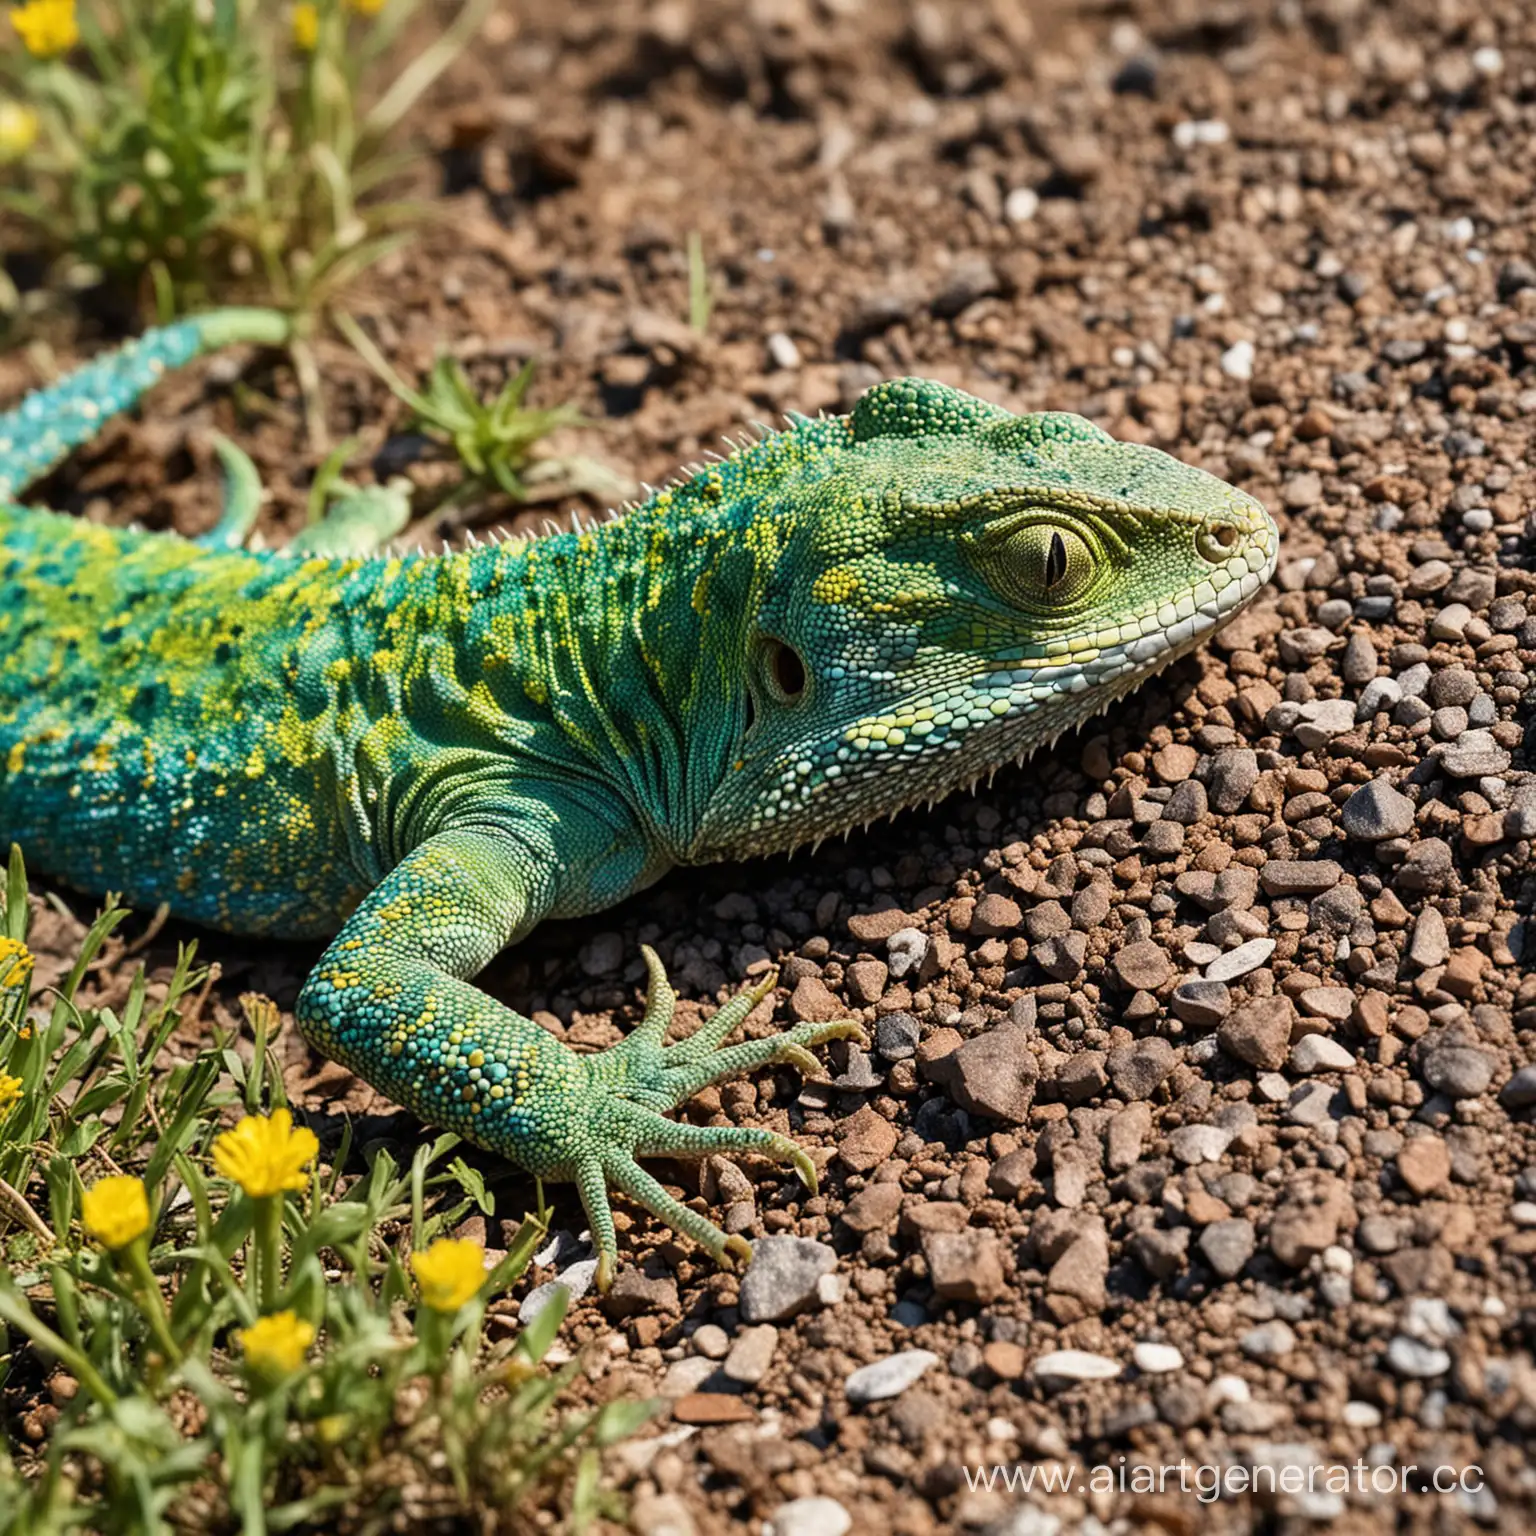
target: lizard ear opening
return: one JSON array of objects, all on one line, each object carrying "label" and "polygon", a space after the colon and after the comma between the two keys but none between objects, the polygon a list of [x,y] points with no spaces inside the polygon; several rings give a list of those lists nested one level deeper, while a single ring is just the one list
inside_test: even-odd
[{"label": "lizard ear opening", "polygon": [[768,697],[782,704],[795,704],[808,694],[810,682],[808,671],[800,654],[791,646],[774,636],[763,636],[758,659],[757,672],[766,688]]}]

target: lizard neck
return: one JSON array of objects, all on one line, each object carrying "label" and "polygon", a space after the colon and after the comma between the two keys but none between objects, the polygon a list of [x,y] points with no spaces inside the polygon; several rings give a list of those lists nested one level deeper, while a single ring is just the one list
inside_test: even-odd
[{"label": "lizard neck", "polygon": [[[494,795],[501,774],[540,777],[620,796],[666,863],[685,862],[708,803],[737,754],[749,715],[744,660],[763,596],[778,576],[810,482],[835,472],[847,424],[835,419],[799,423],[660,491],[621,517],[581,530],[439,556],[378,560],[356,573],[360,601],[346,604],[366,628],[349,646],[372,720],[391,715],[433,750],[410,753],[449,794],[449,776],[438,773],[445,754],[470,755],[474,772],[488,774]],[[407,842],[420,831],[419,820],[404,833]]]}]

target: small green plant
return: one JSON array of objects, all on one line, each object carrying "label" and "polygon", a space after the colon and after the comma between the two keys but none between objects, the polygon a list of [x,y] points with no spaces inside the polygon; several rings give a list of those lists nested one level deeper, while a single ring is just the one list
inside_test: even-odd
[{"label": "small green plant", "polygon": [[638,1427],[650,1405],[626,1401],[578,1414],[559,1402],[580,1364],[546,1365],[564,1313],[564,1291],[513,1337],[486,1338],[486,1305],[524,1274],[546,1226],[543,1213],[526,1220],[494,1266],[479,1241],[443,1235],[488,1199],[479,1175],[454,1154],[458,1138],[442,1135],[402,1168],[382,1149],[348,1180],[349,1131],[330,1170],[320,1168],[316,1136],[293,1122],[270,1051],[280,1020],[276,1007],[254,994],[242,999],[252,1050],[218,1039],[186,1065],[165,1069],[159,1051],[197,1002],[206,977],[183,952],[162,1001],[153,1004],[141,969],[121,1010],[80,1005],[81,982],[125,913],[109,901],[46,1010],[33,990],[24,869],[13,850],[0,936],[0,1374],[34,1390],[45,1374],[60,1412],[45,1447],[23,1458],[0,1442],[0,1533],[9,1536],[236,1528],[249,1532],[327,1528],[342,1518],[371,1529],[507,1520],[559,1491],[572,1529],[611,1509],[598,1480],[600,1450]]},{"label": "small green plant", "polygon": [[467,0],[455,20],[364,107],[365,82],[379,76],[418,0],[302,0],[290,8],[262,0],[27,0],[10,14],[23,48],[0,51],[0,160],[6,161],[0,204],[25,219],[57,262],[62,286],[78,288],[103,280],[151,299],[158,319],[214,301],[248,297],[311,316],[326,297],[398,243],[416,211],[381,195],[408,162],[388,142],[408,110],[472,38],[495,0]]},{"label": "small green plant", "polygon": [[414,389],[403,381],[362,328],[349,315],[335,315],[337,327],[391,391],[412,413],[411,426],[456,458],[464,474],[438,505],[438,510],[460,507],[497,491],[516,502],[528,501],[535,487],[555,486],[617,501],[632,495],[634,489],[599,463],[582,455],[535,455],[539,442],[563,427],[583,424],[585,418],[570,404],[537,409],[524,404],[536,365],[530,359],[489,399],[480,398],[460,361],[444,354],[436,359],[423,390]]}]

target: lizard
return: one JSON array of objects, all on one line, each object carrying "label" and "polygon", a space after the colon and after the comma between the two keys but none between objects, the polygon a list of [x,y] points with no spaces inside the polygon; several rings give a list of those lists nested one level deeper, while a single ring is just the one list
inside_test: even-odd
[{"label": "lizard", "polygon": [[777,1062],[816,1072],[815,1045],[861,1035],[857,1022],[808,1023],[728,1045],[775,977],[745,987],[684,1039],[667,1042],[676,996],[651,949],[642,1021],[612,1048],[583,1054],[472,984],[476,972],[547,918],[592,915],[649,886],[674,867],[784,853],[960,789],[1048,744],[1187,652],[1258,593],[1278,558],[1278,529],[1260,502],[1205,471],[1061,411],[1018,415],[944,383],[901,377],[870,386],[847,414],[800,417],[695,467],[607,522],[437,554],[368,547],[399,527],[376,503],[348,502],[334,526],[277,551],[241,547],[258,501],[253,472],[232,474],[223,519],[203,540],[112,527],[19,504],[19,493],[174,367],[226,343],[281,343],[286,322],[267,311],[224,310],[152,330],[0,416],[0,831],[63,881],[230,932],[329,941],[296,997],[295,1020],[309,1042],[414,1113],[546,1179],[575,1181],[607,1288],[619,1255],[609,1192],[618,1190],[730,1268],[748,1262],[751,1246],[668,1193],[639,1159],[761,1153],[816,1188],[816,1165],[795,1140],[756,1126],[687,1124],[666,1115],[715,1081]]}]

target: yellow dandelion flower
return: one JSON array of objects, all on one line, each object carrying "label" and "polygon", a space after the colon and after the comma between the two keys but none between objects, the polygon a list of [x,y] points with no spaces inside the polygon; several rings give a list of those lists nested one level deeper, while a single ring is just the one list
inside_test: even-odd
[{"label": "yellow dandelion flower", "polygon": [[478,1293],[485,1278],[485,1251],[483,1245],[470,1239],[438,1238],[425,1250],[411,1254],[410,1263],[419,1285],[423,1302],[434,1310],[447,1313],[455,1312]]},{"label": "yellow dandelion flower", "polygon": [[[0,162],[8,162],[21,158],[33,145],[38,137],[39,125],[37,114],[31,107],[12,101],[0,101]],[[0,940],[0,954],[4,954],[7,946],[16,944],[15,940]],[[29,973],[31,958],[24,945],[20,947],[27,960]]]},{"label": "yellow dandelion flower", "polygon": [[370,17],[378,15],[384,7],[386,0],[345,0],[348,9],[361,16]]},{"label": "yellow dandelion flower", "polygon": [[82,1223],[87,1233],[102,1243],[108,1250],[117,1251],[127,1246],[149,1229],[150,1211],[147,1192],[140,1178],[126,1175],[113,1175],[101,1179],[84,1192],[82,1203]]},{"label": "yellow dandelion flower", "polygon": [[47,59],[68,52],[79,40],[75,0],[28,0],[25,4],[10,10],[11,22],[27,51],[35,57]]},{"label": "yellow dandelion flower", "polygon": [[[8,990],[22,986],[30,979],[34,968],[34,958],[24,943],[8,937],[0,937],[0,990]],[[12,110],[25,113],[31,117],[34,137],[36,130],[36,118],[30,109],[18,107],[12,102],[0,106],[0,157],[13,158],[8,153],[6,113]]]},{"label": "yellow dandelion flower", "polygon": [[269,1117],[245,1116],[233,1130],[219,1134],[213,1145],[212,1154],[215,1171],[236,1183],[251,1198],[261,1198],[303,1188],[308,1180],[303,1168],[318,1154],[318,1142],[312,1130],[293,1127],[290,1110],[281,1107]]},{"label": "yellow dandelion flower", "polygon": [[292,8],[291,23],[293,46],[301,52],[313,52],[317,44],[319,28],[319,13],[316,5],[308,0],[303,0]]},{"label": "yellow dandelion flower", "polygon": [[5,1111],[22,1097],[22,1079],[0,1071],[0,1112]]},{"label": "yellow dandelion flower", "polygon": [[253,1325],[238,1332],[246,1364],[256,1373],[271,1377],[286,1376],[298,1369],[315,1338],[315,1329],[290,1309],[257,1319]]}]

